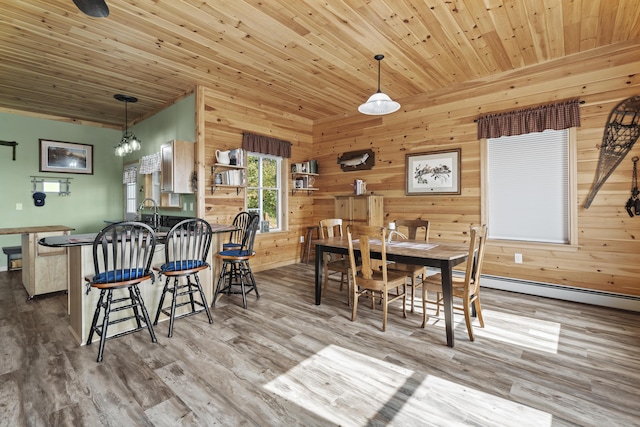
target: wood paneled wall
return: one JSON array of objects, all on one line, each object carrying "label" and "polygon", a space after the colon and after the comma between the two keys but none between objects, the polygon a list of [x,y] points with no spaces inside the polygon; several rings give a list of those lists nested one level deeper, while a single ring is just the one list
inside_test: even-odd
[{"label": "wood paneled wall", "polygon": [[[630,195],[632,165],[631,156],[640,154],[640,144],[636,145],[600,191],[589,210],[582,207],[593,184],[604,127],[610,110],[624,98],[640,94],[640,81],[636,73],[640,70],[640,41],[619,44],[436,92],[399,100],[403,106],[399,112],[386,116],[365,116],[357,114],[319,122],[314,125],[314,151],[320,165],[320,175],[316,185],[322,190],[315,197],[315,219],[333,215],[333,195],[349,193],[354,179],[365,179],[368,191],[384,195],[386,222],[399,218],[423,218],[431,221],[431,239],[464,241],[470,224],[481,223],[480,151],[475,118],[482,114],[522,108],[577,97],[586,102],[581,107],[582,125],[578,130],[578,214],[579,248],[575,251],[516,248],[489,243],[483,272],[488,274],[640,296],[640,217],[630,218],[623,207]],[[405,155],[451,148],[462,148],[462,193],[458,196],[405,196]],[[375,167],[369,171],[343,172],[336,163],[339,153],[372,148],[376,157]],[[523,253],[524,264],[514,264],[514,252]]]},{"label": "wood paneled wall", "polygon": [[[249,100],[220,98],[213,89],[204,89],[204,105],[200,110],[207,167],[214,162],[216,149],[239,148],[243,131],[275,136],[293,142],[293,163],[315,158],[319,161],[318,191],[311,196],[299,193],[288,197],[289,231],[259,235],[256,243],[259,255],[251,265],[257,270],[298,262],[301,248],[299,240],[306,227],[334,214],[334,195],[351,194],[353,179],[365,179],[368,191],[384,195],[386,222],[401,218],[422,218],[431,220],[431,239],[436,240],[464,241],[470,225],[481,223],[480,151],[475,118],[483,114],[527,107],[578,97],[586,102],[581,106],[582,125],[578,130],[578,215],[579,247],[576,251],[517,248],[489,243],[483,272],[492,275],[640,296],[640,217],[630,218],[623,208],[630,194],[632,156],[640,153],[640,143],[636,146],[605,184],[587,211],[582,206],[593,184],[604,127],[609,112],[621,99],[640,94],[640,82],[637,73],[640,68],[640,40],[621,43],[438,91],[397,100],[403,105],[399,112],[386,116],[365,116],[355,112],[312,123],[298,117],[284,116],[279,111],[269,111]],[[462,153],[462,193],[454,196],[405,196],[405,154],[461,147]],[[213,196],[208,189],[212,178],[207,171],[203,194],[205,218],[213,222],[229,222],[243,206],[245,194],[218,190]],[[342,172],[336,160],[341,153],[372,148],[376,157],[375,167],[368,171]],[[514,264],[514,252],[523,253],[524,264]]]},{"label": "wood paneled wall", "polygon": [[255,245],[257,255],[251,263],[255,271],[293,263],[299,260],[302,246],[298,237],[304,234],[313,217],[313,198],[302,193],[291,196],[288,164],[308,160],[312,154],[312,121],[298,117],[283,116],[280,112],[267,110],[249,100],[243,101],[219,96],[216,91],[208,88],[200,88],[197,113],[199,142],[204,142],[204,150],[199,168],[202,175],[198,203],[204,206],[203,213],[198,215],[213,223],[231,223],[236,214],[245,208],[245,193],[243,189],[238,195],[235,189],[218,189],[211,195],[211,185],[213,181],[210,170],[215,161],[215,150],[227,150],[241,147],[243,131],[275,137],[292,142],[292,158],[285,163],[287,172],[286,186],[288,194],[288,206],[284,206],[288,231],[258,234]]}]

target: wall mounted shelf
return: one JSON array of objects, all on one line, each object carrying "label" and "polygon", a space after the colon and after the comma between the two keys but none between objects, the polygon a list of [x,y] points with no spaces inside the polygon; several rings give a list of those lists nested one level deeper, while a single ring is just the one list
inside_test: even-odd
[{"label": "wall mounted shelf", "polygon": [[[246,187],[246,167],[234,165],[216,163],[211,166],[211,175],[213,181],[211,185],[211,194],[214,194],[217,188],[236,189],[236,194],[239,195],[241,190]],[[221,170],[217,173],[220,175],[220,182],[216,183],[216,170]]]},{"label": "wall mounted shelf", "polygon": [[292,195],[294,195],[299,191],[306,191],[308,196],[315,191],[319,191],[319,188],[314,187],[315,177],[320,175],[316,173],[296,172],[292,172],[291,175],[293,183],[292,186]]},{"label": "wall mounted shelf", "polygon": [[32,193],[38,192],[47,193],[56,193],[62,196],[66,196],[70,195],[70,180],[74,178],[49,177],[39,176],[31,176],[31,180],[33,187]]}]

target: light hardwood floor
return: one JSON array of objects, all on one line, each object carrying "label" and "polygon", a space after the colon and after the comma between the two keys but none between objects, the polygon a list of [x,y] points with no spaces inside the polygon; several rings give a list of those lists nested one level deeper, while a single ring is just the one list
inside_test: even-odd
[{"label": "light hardwood floor", "polygon": [[0,272],[0,426],[99,425],[117,426],[238,425],[273,426],[372,426],[385,425],[408,426],[636,426],[640,425],[640,314],[487,289],[482,294],[485,329],[476,328],[476,341],[469,343],[462,316],[457,317],[456,347],[446,348],[443,321],[432,317],[426,329],[422,329],[420,308],[403,320],[399,307],[390,306],[387,333],[381,332],[381,311],[360,303],[357,321],[351,322],[345,294],[339,292],[337,282],[330,281],[321,306],[313,305],[313,267],[299,264],[255,274],[262,298],[249,297],[247,310],[242,309],[240,296],[223,296],[213,310],[214,325],[208,324],[205,314],[177,320],[173,338],[167,338],[167,323],[156,326],[158,343],[152,344],[146,331],[106,342],[104,361],[96,364],[97,345],[77,347],[69,333],[65,294],[53,294],[27,302],[18,272]]}]

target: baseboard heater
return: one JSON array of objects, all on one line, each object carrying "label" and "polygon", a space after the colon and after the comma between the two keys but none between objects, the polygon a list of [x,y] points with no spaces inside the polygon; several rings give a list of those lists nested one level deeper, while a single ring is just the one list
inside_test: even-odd
[{"label": "baseboard heater", "polygon": [[529,281],[504,277],[487,275],[482,275],[481,283],[481,287],[503,290],[576,302],[609,307],[638,312],[640,312],[640,297],[581,288],[562,286],[549,283]]}]

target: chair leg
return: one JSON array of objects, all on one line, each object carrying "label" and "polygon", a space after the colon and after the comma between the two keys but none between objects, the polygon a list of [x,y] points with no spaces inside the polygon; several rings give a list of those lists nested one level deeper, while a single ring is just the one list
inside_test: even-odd
[{"label": "chair leg", "polygon": [[145,305],[140,292],[138,285],[137,284],[132,286],[134,290],[137,299],[137,303],[139,303],[143,316],[144,320],[149,331],[150,336],[153,343],[156,343],[157,341],[148,312]]},{"label": "chair leg", "polygon": [[131,302],[131,308],[133,312],[135,321],[136,321],[137,329],[141,329],[142,325],[140,319],[140,313],[138,309],[139,302],[142,300],[138,298],[137,299],[134,290],[134,286],[130,286],[128,289],[129,293],[129,298]]},{"label": "chair leg", "polygon": [[191,279],[190,275],[186,276],[187,285],[186,285],[189,297],[189,301],[191,309],[192,314],[196,311],[195,306],[195,302],[193,294],[193,292],[195,292],[194,288],[195,286]]},{"label": "chair leg", "polygon": [[100,334],[99,352],[98,353],[97,362],[101,362],[103,359],[103,354],[107,332],[112,298],[112,289],[108,289],[107,292],[104,308],[105,309],[102,327]]},{"label": "chair leg", "polygon": [[178,282],[179,278],[176,276],[174,280],[172,292],[172,298],[170,312],[170,321],[169,328],[168,337],[172,337],[175,317],[175,313],[177,300],[178,288]]},{"label": "chair leg", "polygon": [[[406,284],[402,286],[403,297],[402,301],[403,313],[403,318],[405,318],[407,317],[406,308],[406,299],[407,293]],[[414,292],[416,291],[411,291]]]},{"label": "chair leg", "polygon": [[322,290],[325,291],[327,286],[329,273],[327,268],[328,258],[328,254],[324,254],[323,262],[322,277]]},{"label": "chair leg", "polygon": [[416,288],[416,275],[412,275],[411,279],[411,283],[410,288],[411,286],[411,303],[410,312],[413,313],[414,313],[414,303]]},{"label": "chair leg", "polygon": [[385,287],[382,292],[383,292],[382,298],[383,312],[383,318],[382,331],[385,332],[386,330],[387,321],[388,303],[388,291]]},{"label": "chair leg", "polygon": [[465,301],[463,301],[463,309],[466,326],[467,328],[470,341],[474,341],[474,337],[472,328],[471,317],[471,304],[469,299],[465,299]]},{"label": "chair leg", "polygon": [[359,297],[358,288],[356,284],[353,284],[352,289],[353,287],[352,294],[352,304],[353,302],[351,321],[355,321],[356,319],[358,301]]},{"label": "chair leg", "polygon": [[479,295],[476,295],[474,301],[475,306],[476,310],[476,314],[479,321],[481,327],[484,328],[484,321],[482,315],[481,308],[480,299]]},{"label": "chair leg", "polygon": [[423,283],[422,288],[422,310],[423,308],[422,323],[421,328],[425,328],[426,327],[427,317],[427,310],[426,306],[427,298],[427,289],[425,285]]},{"label": "chair leg", "polygon": [[245,286],[245,277],[244,273],[241,272],[240,275],[240,284],[242,297],[243,303],[243,308],[246,309],[247,307],[246,291]]},{"label": "chair leg", "polygon": [[163,307],[166,294],[168,292],[168,288],[170,279],[170,277],[166,277],[165,283],[163,289],[159,303],[154,320],[153,325],[157,325],[158,323],[159,317]]},{"label": "chair leg", "polygon": [[213,321],[211,313],[204,293],[197,272],[194,276],[194,277],[198,291],[200,295],[204,308],[208,318],[209,324],[213,324]]},{"label": "chair leg", "polygon": [[98,303],[97,303],[92,322],[89,335],[87,340],[86,345],[90,345],[92,342],[92,340],[101,309],[103,305],[104,296],[107,290],[103,289],[100,292]]},{"label": "chair leg", "polygon": [[250,280],[250,285],[254,291],[256,295],[256,298],[259,299],[260,297],[256,283],[255,278],[253,274],[250,266],[249,261],[244,261],[246,269],[246,273]]},{"label": "chair leg", "polygon": [[226,280],[227,272],[228,266],[229,268],[229,263],[224,261],[223,262],[222,267],[214,295],[212,303],[212,307],[215,307],[216,302],[219,294],[224,288],[223,286]]}]

